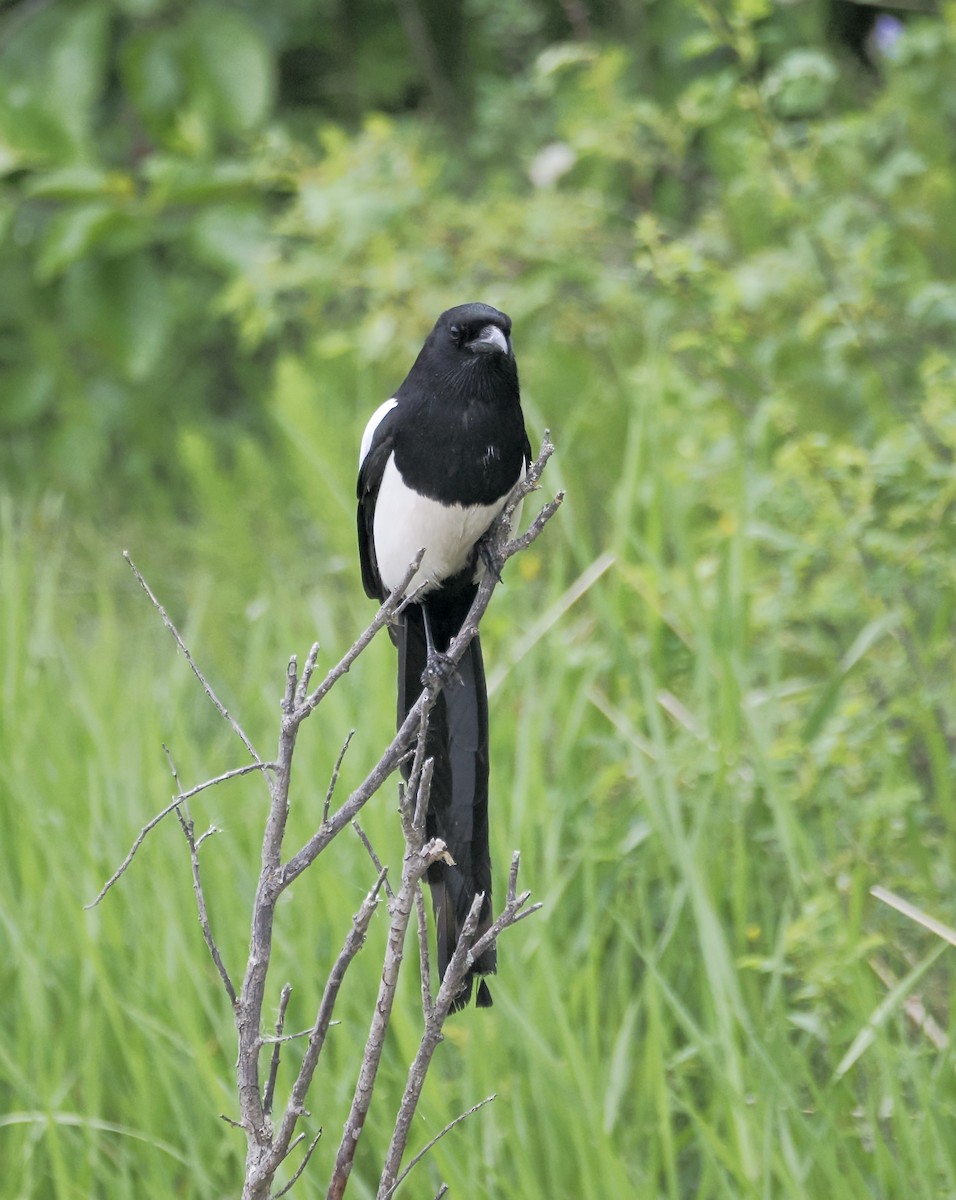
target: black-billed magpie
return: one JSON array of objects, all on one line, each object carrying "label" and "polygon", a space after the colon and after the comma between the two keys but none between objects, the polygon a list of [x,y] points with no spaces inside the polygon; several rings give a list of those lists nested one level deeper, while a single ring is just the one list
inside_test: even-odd
[{"label": "black-billed magpie", "polygon": [[[391,632],[398,648],[398,726],[419,697],[431,655],[441,655],[460,631],[484,569],[479,542],[532,461],[520,403],[518,373],[512,349],[510,317],[487,304],[469,303],[447,310],[439,318],[402,385],[371,417],[362,438],[358,482],[358,539],[363,583],[368,596],[382,601],[401,582],[416,554],[424,548],[424,557],[406,592],[411,599]],[[475,636],[430,713],[425,753],[434,760],[426,834],[444,840],[454,864],[435,862],[428,871],[436,922],[439,975],[443,977],[475,896],[484,893],[477,936],[491,925],[491,865],[488,838],[488,707],[481,647]],[[474,975],[485,975],[497,969],[494,947],[475,961],[451,1007],[458,1010],[470,1001]],[[477,1006],[493,1003],[485,981],[478,980]]]}]

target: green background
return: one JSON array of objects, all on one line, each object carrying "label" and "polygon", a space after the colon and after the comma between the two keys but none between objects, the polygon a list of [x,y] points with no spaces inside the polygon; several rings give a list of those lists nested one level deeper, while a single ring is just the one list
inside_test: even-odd
[{"label": "green background", "polygon": [[[243,747],[208,702],[120,556],[126,548],[170,612],[207,677],[265,757],[275,745],[286,661],[318,640],[330,666],[370,619],[353,546],[355,456],[366,417],[397,385],[441,309],[480,298],[510,313],[533,444],[548,427],[558,448],[544,482],[569,498],[539,543],[509,567],[482,628],[492,690],[492,844],[499,897],[512,850],[543,910],[502,939],[494,1009],[454,1017],[425,1088],[409,1152],[487,1094],[498,1098],[452,1132],[412,1174],[398,1195],[534,1199],[956,1197],[952,948],[869,894],[879,884],[955,925],[953,644],[956,595],[956,8],[911,17],[891,52],[868,69],[829,37],[823,5],[645,0],[566,5],[541,1],[182,3],[159,0],[5,4],[0,23],[0,1197],[237,1196],[245,1140],[218,1115],[235,1116],[232,1015],[197,928],[186,844],[173,820],[154,831],[118,888],[93,912],[82,911],[172,789],[164,742],[186,787],[245,762]],[[311,1023],[321,982],[375,873],[357,838],[343,836],[280,905],[269,1004],[292,982],[288,1029]],[[339,745],[356,728],[339,788],[355,786],[388,740],[394,719],[392,650],[381,638],[301,731],[288,850],[314,830]],[[267,796],[249,777],[207,793],[192,806],[198,830],[220,828],[201,850],[211,919],[229,968],[240,975]],[[377,981],[385,924],[378,916],[348,979],[305,1126],[326,1131],[294,1196],[324,1196]],[[407,971],[349,1195],[371,1197],[421,1018],[414,970]],[[380,857],[397,871],[402,840],[390,789],[362,815]]]}]

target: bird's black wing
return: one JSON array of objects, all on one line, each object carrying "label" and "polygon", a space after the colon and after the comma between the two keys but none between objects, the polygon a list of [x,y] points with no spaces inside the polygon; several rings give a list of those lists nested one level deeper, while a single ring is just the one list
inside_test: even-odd
[{"label": "bird's black wing", "polygon": [[388,594],[381,580],[375,551],[373,525],[377,500],[386,465],[393,450],[396,408],[392,408],[383,417],[375,429],[370,446],[360,465],[357,484],[357,533],[363,585],[367,595],[373,599],[384,600]]}]

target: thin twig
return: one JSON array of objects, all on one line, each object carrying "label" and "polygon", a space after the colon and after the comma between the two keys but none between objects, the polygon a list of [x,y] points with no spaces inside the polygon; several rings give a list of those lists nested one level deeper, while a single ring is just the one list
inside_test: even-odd
[{"label": "thin twig", "polygon": [[376,870],[383,876],[386,895],[389,899],[393,896],[393,892],[389,884],[387,876],[387,868],[383,866],[368,837],[357,820],[353,820],[352,825],[356,833],[366,850]]},{"label": "thin twig", "polygon": [[563,502],[565,495],[564,491],[559,491],[552,500],[545,504],[525,533],[508,541],[505,547],[508,557],[527,549],[540,534],[547,523],[553,516]]},{"label": "thin twig", "polygon": [[308,689],[317,661],[320,647],[317,641],[311,647],[304,666],[302,676],[295,694],[295,704],[297,708],[302,706],[308,693]]},{"label": "thin twig", "polygon": [[415,897],[421,978],[421,988],[423,1015],[426,1020],[431,1011],[433,1004],[431,988],[429,936],[423,889],[420,883],[416,890]]},{"label": "thin twig", "polygon": [[305,1169],[318,1143],[323,1131],[320,1127],[304,1156],[302,1161],[286,1185],[275,1193],[276,1200],[288,1193],[300,1177]]},{"label": "thin twig", "polygon": [[429,711],[423,707],[420,726],[407,787],[400,790],[400,814],[404,834],[410,847],[415,850],[420,850],[425,840],[426,818],[434,769],[434,759],[425,757],[429,719]]},{"label": "thin twig", "polygon": [[172,813],[184,802],[203,791],[222,782],[258,771],[274,769],[275,764],[271,762],[257,762],[227,771],[216,777],[197,785],[174,797],[172,801],[141,828],[124,859],[93,900],[84,906],[84,910],[90,910],[98,905],[126,871],[146,837],[160,822]]},{"label": "thin twig", "polygon": [[[277,1043],[286,1043],[302,1039],[311,1035],[313,1031],[313,1027],[309,1027],[293,1033],[279,1035],[271,1034],[264,1034],[260,1036],[260,1045],[271,1045]],[[331,1021],[330,1027],[338,1024],[341,1022]]]},{"label": "thin twig", "polygon": [[492,945],[503,929],[518,923],[543,907],[542,902],[537,902],[529,907],[524,908],[531,894],[529,890],[517,895],[517,880],[521,854],[516,850],[512,857],[505,907],[497,919],[471,947],[469,953],[469,962],[476,960]]},{"label": "thin twig", "polygon": [[455,1127],[477,1111],[497,1098],[496,1092],[480,1101],[451,1121],[437,1134],[415,1155],[397,1178],[395,1182],[380,1200],[390,1200],[399,1186],[412,1170],[439,1141]]},{"label": "thin twig", "polygon": [[208,829],[197,838],[195,843],[197,852],[198,851],[206,839],[223,831],[220,828],[214,825],[210,825]]},{"label": "thin twig", "polygon": [[329,783],[323,807],[323,822],[328,820],[328,816],[335,788],[337,783],[344,758],[355,732],[353,728],[346,737],[337,757]]},{"label": "thin twig", "polygon": [[[187,801],[183,801],[175,810],[189,848],[194,892],[200,925],[206,945],[232,1005],[235,1006],[237,997],[235,989],[213,936],[206,906],[200,871],[199,844],[206,836],[215,831],[213,827],[197,841],[194,834],[194,825],[189,810]],[[168,747],[164,743],[163,747],[177,790],[181,792],[181,786],[176,768]]]},{"label": "thin twig", "polygon": [[281,990],[277,1018],[275,1026],[275,1042],[271,1059],[269,1074],[263,1098],[263,1110],[266,1115],[271,1114],[276,1081],[280,1062],[281,1047],[286,1012],[292,989],[291,984],[286,982]]},{"label": "thin twig", "polygon": [[424,548],[417,553],[407,569],[404,578],[383,603],[370,624],[344,656],[327,674],[320,685],[297,707],[296,716],[299,722],[313,711],[338,680],[347,673],[353,663],[371,642],[380,629],[390,621],[404,596],[410,581],[420,566],[424,553]]},{"label": "thin twig", "polygon": [[195,661],[174,624],[163,606],[154,594],[146,580],[133,562],[128,551],[123,551],[123,555],[137,580],[144,590],[183,653],[189,665],[208,697],[222,717],[228,722],[256,763],[262,765],[262,760],[239,724],[218,698]]}]

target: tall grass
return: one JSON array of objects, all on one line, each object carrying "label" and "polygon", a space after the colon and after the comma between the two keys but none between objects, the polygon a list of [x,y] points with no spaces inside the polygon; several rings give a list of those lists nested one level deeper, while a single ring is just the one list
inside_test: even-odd
[{"label": "tall grass", "polygon": [[[568,506],[540,545],[513,566],[485,624],[493,686],[493,849],[499,880],[513,848],[544,911],[503,941],[493,1011],[456,1017],[423,1094],[413,1150],[464,1108],[495,1092],[498,1098],[438,1144],[403,1190],[432,1197],[442,1180],[473,1200],[623,1197],[956,1197],[953,1050],[923,1033],[904,1008],[914,990],[944,1029],[950,1012],[951,953],[868,897],[871,884],[949,878],[936,833],[952,833],[951,814],[913,812],[926,787],[923,764],[898,753],[898,708],[881,716],[868,659],[902,654],[886,620],[829,661],[809,655],[797,580],[802,542],[772,502],[775,462],[730,414],[707,418],[690,449],[662,367],[655,388],[622,386],[606,453],[607,501],[594,506],[574,440],[585,433],[574,410],[553,419],[559,452],[549,484],[570,487]],[[244,762],[242,748],[209,705],[119,556],[125,542],[180,625],[192,651],[263,754],[272,749],[286,657],[320,638],[326,663],[350,643],[366,617],[351,556],[351,426],[320,435],[303,380],[285,379],[275,416],[296,447],[281,487],[251,446],[227,476],[188,441],[180,448],[207,487],[199,530],[101,529],[46,503],[0,509],[0,626],[3,632],[0,822],[0,1196],[40,1198],[236,1195],[243,1139],[219,1117],[234,1114],[232,1019],[196,924],[185,843],[171,820],[152,834],[118,888],[92,913],[83,910],[143,824],[171,795],[165,743],[185,785]],[[272,991],[293,982],[288,1028],[309,1024],[319,983],[374,872],[357,840],[343,839],[294,888],[279,914]],[[392,729],[392,663],[384,638],[336,690],[301,736],[289,847],[314,828],[333,761],[348,729],[357,728],[340,787],[356,782]],[[240,969],[265,807],[262,782],[250,778],[207,792],[193,807],[198,828],[221,828],[202,848],[210,914],[228,965]],[[348,1102],[375,986],[383,929],[376,925],[353,971],[311,1101],[311,1126],[327,1132],[296,1194],[319,1197]],[[417,1031],[415,971],[408,972],[351,1191],[369,1197]],[[385,793],[362,816],[381,858],[394,863],[400,847],[395,806]],[[915,681],[906,700],[914,726],[935,724],[932,702]],[[541,357],[531,402],[559,383]],[[885,754],[886,770],[863,776],[864,759]],[[854,588],[857,565],[846,563],[839,586]]]}]

